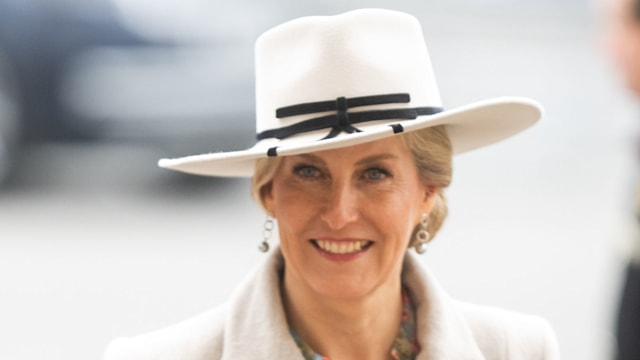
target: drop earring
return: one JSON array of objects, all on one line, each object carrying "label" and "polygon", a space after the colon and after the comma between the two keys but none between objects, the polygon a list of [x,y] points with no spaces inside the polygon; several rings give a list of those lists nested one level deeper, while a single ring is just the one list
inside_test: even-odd
[{"label": "drop earring", "polygon": [[262,243],[258,246],[258,248],[261,252],[265,253],[270,249],[269,244],[268,242],[272,234],[272,231],[274,227],[274,222],[272,217],[268,215],[263,226],[263,230],[262,235],[263,235],[263,239]]},{"label": "drop earring", "polygon": [[427,213],[423,213],[420,222],[420,230],[417,231],[416,236],[416,243],[414,247],[418,254],[423,254],[427,251],[430,238],[430,234],[427,230],[429,217]]}]

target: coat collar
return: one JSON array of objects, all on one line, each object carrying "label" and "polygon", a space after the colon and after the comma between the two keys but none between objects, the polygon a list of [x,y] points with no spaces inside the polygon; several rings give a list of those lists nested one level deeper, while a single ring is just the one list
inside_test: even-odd
[{"label": "coat collar", "polygon": [[417,319],[418,337],[422,350],[416,360],[440,359],[453,360],[480,360],[484,358],[475,340],[464,316],[453,299],[444,291],[428,269],[415,254],[407,252],[403,266],[403,283],[411,292],[411,296],[417,307]]},{"label": "coat collar", "polygon": [[[302,355],[290,334],[283,307],[280,289],[280,280],[284,265],[284,260],[279,248],[275,248],[255,274],[245,281],[233,295],[225,325],[223,360],[249,358],[302,359]],[[407,252],[403,267],[403,283],[408,289],[417,308],[418,337],[422,350],[416,360],[438,359],[443,360],[480,360],[484,359],[463,316],[453,300],[444,292],[428,270],[415,255]]]},{"label": "coat collar", "polygon": [[266,260],[251,277],[247,279],[233,295],[225,327],[223,360],[252,359],[302,359],[301,353],[290,334],[284,311],[280,289],[280,282],[281,274],[284,268],[284,259],[278,247],[273,250]]}]

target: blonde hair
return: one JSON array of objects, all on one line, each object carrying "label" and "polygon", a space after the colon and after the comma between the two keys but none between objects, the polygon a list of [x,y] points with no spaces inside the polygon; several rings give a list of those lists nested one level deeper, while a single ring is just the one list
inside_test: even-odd
[{"label": "blonde hair", "polygon": [[[452,176],[452,146],[445,127],[441,125],[403,134],[401,137],[412,153],[421,179],[424,184],[433,187],[435,199],[433,207],[429,215],[427,230],[433,239],[441,227],[448,213],[446,197],[443,191],[450,185]],[[415,232],[420,228],[417,224],[411,239],[415,239]],[[409,246],[412,246],[414,241],[412,240]]]},{"label": "blonde hair", "polygon": [[[398,135],[411,151],[420,177],[424,184],[433,187],[435,199],[434,205],[429,215],[429,223],[427,229],[432,239],[441,227],[447,215],[447,204],[444,189],[448,187],[451,181],[452,171],[452,146],[444,126],[440,125]],[[252,195],[254,199],[264,210],[268,212],[264,205],[264,193],[268,190],[274,175],[279,166],[282,158],[280,157],[259,158],[256,163],[252,184]],[[418,229],[419,223],[414,230],[414,235]],[[412,240],[410,246],[414,245]]]}]

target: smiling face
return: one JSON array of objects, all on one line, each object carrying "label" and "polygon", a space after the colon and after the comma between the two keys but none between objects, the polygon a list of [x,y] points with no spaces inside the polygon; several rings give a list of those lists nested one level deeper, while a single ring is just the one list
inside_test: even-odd
[{"label": "smiling face", "polygon": [[282,158],[270,184],[263,192],[264,205],[278,221],[281,249],[286,261],[285,284],[300,289],[308,289],[319,295],[337,298],[363,297],[383,285],[399,284],[402,261],[415,225],[420,221],[421,214],[431,210],[434,190],[421,182],[412,154],[404,142],[395,137],[360,145]]}]

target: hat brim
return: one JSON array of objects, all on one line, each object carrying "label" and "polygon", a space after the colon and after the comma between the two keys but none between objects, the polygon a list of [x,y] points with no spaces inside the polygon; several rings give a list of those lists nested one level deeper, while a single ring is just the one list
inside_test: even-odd
[{"label": "hat brim", "polygon": [[[459,154],[501,141],[522,131],[536,123],[541,117],[543,112],[540,104],[531,99],[518,97],[502,97],[477,102],[433,115],[423,116],[413,120],[401,120],[394,122],[402,125],[404,133],[439,125],[445,125],[452,144],[454,154]],[[171,159],[161,159],[158,163],[159,167],[197,175],[227,177],[252,177],[256,159],[267,157],[268,146],[257,142],[255,146],[246,150],[195,155]],[[301,142],[288,144],[282,143],[277,146],[277,156],[286,156],[351,146],[381,139],[396,135],[389,124],[377,124],[361,132],[341,135],[333,138],[317,141]]]}]

